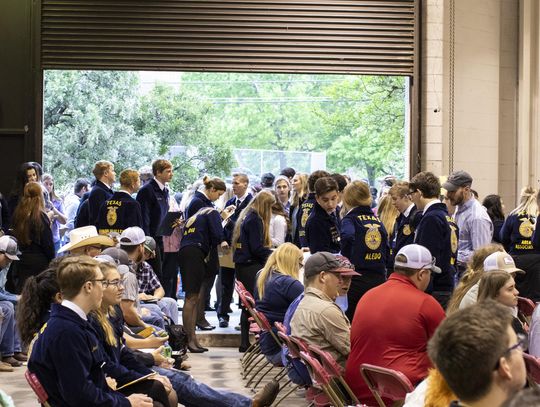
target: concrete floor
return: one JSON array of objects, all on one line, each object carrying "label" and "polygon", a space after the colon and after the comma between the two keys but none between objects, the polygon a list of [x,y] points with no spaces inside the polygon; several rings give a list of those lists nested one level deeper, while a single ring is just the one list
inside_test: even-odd
[{"label": "concrete floor", "polygon": [[[202,354],[190,354],[189,362],[192,366],[191,373],[194,378],[209,385],[214,388],[219,389],[224,389],[250,396],[254,394],[250,389],[244,387],[245,382],[241,377],[241,371],[239,359],[240,355],[236,348],[211,348],[210,351]],[[24,375],[25,367],[15,368],[15,372],[9,373],[0,373],[0,388],[10,396],[12,397],[14,402],[17,407],[36,407],[39,405],[32,391],[27,384]],[[293,393],[280,405],[288,407],[303,407],[309,404],[298,394]]]}]

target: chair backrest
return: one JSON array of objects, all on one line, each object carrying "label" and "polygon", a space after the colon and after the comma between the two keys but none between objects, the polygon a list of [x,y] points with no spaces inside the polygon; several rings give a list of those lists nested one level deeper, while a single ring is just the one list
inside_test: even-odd
[{"label": "chair backrest", "polygon": [[300,358],[300,350],[296,344],[292,341],[291,341],[289,336],[280,331],[277,332],[279,338],[280,338],[287,347],[288,348],[288,352],[291,358]]},{"label": "chair backrest", "polygon": [[328,385],[330,382],[330,377],[318,361],[307,353],[308,352],[301,351],[300,356],[306,365],[310,367],[310,372],[315,380],[319,385]]},{"label": "chair backrest", "polygon": [[278,321],[275,321],[274,324],[278,332],[283,332],[281,333],[287,334],[287,332],[286,327],[283,325],[284,324]]},{"label": "chair backrest", "polygon": [[523,354],[523,355],[525,363],[529,377],[537,383],[540,383],[540,359],[528,354],[524,353]]},{"label": "chair backrest", "polygon": [[331,354],[323,350],[319,347],[312,344],[308,344],[308,348],[311,355],[317,358],[328,373],[332,377],[337,377],[342,376],[343,372],[342,368],[333,357]]},{"label": "chair backrest", "polygon": [[368,364],[361,364],[360,369],[361,373],[366,383],[376,399],[381,403],[381,398],[389,399],[393,401],[404,400],[407,393],[412,392],[414,388],[409,379],[402,373],[395,370]]},{"label": "chair backrest", "polygon": [[247,291],[245,287],[242,282],[238,281],[240,280],[235,280],[235,288],[237,292],[240,291]]},{"label": "chair backrest", "polygon": [[47,407],[51,407],[47,401],[48,399],[48,395],[36,375],[28,370],[25,371],[25,377],[28,383],[36,395],[40,403]]},{"label": "chair backrest", "polygon": [[307,343],[303,340],[297,337],[293,336],[290,335],[289,338],[297,347],[299,350],[309,354],[309,349]]},{"label": "chair backrest", "polygon": [[535,303],[531,300],[529,298],[521,297],[518,296],[518,308],[521,313],[526,317],[531,317],[534,311],[535,307]]}]

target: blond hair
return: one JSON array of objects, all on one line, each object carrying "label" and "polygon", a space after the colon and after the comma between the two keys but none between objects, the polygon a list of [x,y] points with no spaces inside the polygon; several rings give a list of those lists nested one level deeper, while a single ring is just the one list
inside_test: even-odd
[{"label": "blond hair", "polygon": [[535,188],[529,186],[522,189],[520,195],[520,200],[518,205],[515,209],[511,211],[509,215],[520,214],[525,214],[529,216],[537,216],[538,210],[537,196],[537,192]]},{"label": "blond hair", "polygon": [[[106,342],[112,347],[116,347],[118,344],[118,340],[114,332],[114,330],[108,318],[108,314],[114,315],[114,309],[111,305],[107,305],[102,302],[101,308],[96,310],[92,311],[92,315],[96,318],[104,332]],[[108,262],[100,262],[99,267],[105,279],[108,279],[109,272],[112,270],[117,270],[116,265],[112,263]]]},{"label": "blond hair", "polygon": [[97,272],[99,269],[99,262],[90,257],[85,255],[79,256],[67,256],[60,262],[57,271],[58,284],[63,297],[68,300],[75,298],[79,293],[86,282],[93,280],[97,277]]},{"label": "blond hair", "polygon": [[260,272],[257,279],[257,287],[259,299],[262,299],[264,295],[265,285],[271,276],[273,272],[289,276],[297,280],[298,280],[299,276],[300,262],[303,258],[302,251],[295,245],[291,243],[283,243],[270,255],[264,267]]},{"label": "blond hair", "polygon": [[300,200],[304,198],[307,195],[308,191],[308,175],[303,173],[297,173],[293,178],[293,180],[296,176],[300,183],[300,192],[297,192],[295,188],[292,188],[293,191],[291,197],[291,205],[296,207],[300,205]]},{"label": "blond hair", "polygon": [[235,250],[240,234],[241,225],[248,214],[252,212],[256,213],[262,221],[263,227],[263,243],[267,248],[272,246],[270,234],[270,221],[272,213],[272,207],[275,202],[274,196],[270,191],[262,190],[253,198],[249,204],[240,214],[236,222],[233,234],[232,245],[233,250]]},{"label": "blond hair", "polygon": [[372,198],[368,184],[362,181],[353,181],[345,187],[343,195],[343,201],[348,211],[349,210],[358,206],[371,206]]},{"label": "blond hair", "polygon": [[483,263],[486,258],[493,253],[498,252],[503,252],[504,250],[502,245],[495,243],[491,243],[476,249],[467,265],[467,269],[461,278],[450,299],[446,311],[448,315],[458,310],[461,302],[469,290],[480,281],[484,272]]},{"label": "blond hair", "polygon": [[139,179],[139,172],[133,169],[124,169],[120,174],[119,180],[121,186],[129,188],[133,188],[136,183]]},{"label": "blond hair", "polygon": [[107,170],[111,169],[114,165],[109,161],[103,160],[99,160],[101,161],[96,162],[94,168],[92,172],[96,179],[96,180],[100,180],[103,176]]},{"label": "blond hair", "polygon": [[391,239],[394,228],[399,212],[393,205],[391,196],[388,194],[380,199],[377,212],[377,215],[384,226],[388,234],[388,238]]}]

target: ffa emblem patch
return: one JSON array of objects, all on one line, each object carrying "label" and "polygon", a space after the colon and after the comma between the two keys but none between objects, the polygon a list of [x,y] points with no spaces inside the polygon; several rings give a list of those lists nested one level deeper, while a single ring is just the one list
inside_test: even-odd
[{"label": "ffa emblem patch", "polygon": [[363,225],[368,229],[365,236],[365,241],[366,245],[369,249],[374,250],[378,249],[381,245],[382,239],[380,232],[378,229],[381,225],[375,224],[367,224]]},{"label": "ffa emblem patch", "polygon": [[526,238],[530,238],[533,234],[534,230],[534,226],[533,225],[529,219],[524,219],[520,225],[519,227],[519,231],[520,235]]},{"label": "ffa emblem patch", "polygon": [[115,224],[117,220],[117,215],[116,211],[118,208],[119,207],[111,206],[109,207],[108,208],[107,215],[106,217],[108,225],[111,226],[115,225]]},{"label": "ffa emblem patch", "polygon": [[308,209],[303,209],[301,220],[301,226],[304,227],[305,227],[306,224],[309,217],[309,213]]},{"label": "ffa emblem patch", "polygon": [[403,233],[405,236],[409,236],[412,232],[410,225],[406,224],[407,225],[404,225],[403,229]]},{"label": "ffa emblem patch", "polygon": [[456,230],[457,230],[455,226],[450,225],[451,231],[451,251],[452,253],[456,253],[458,249],[458,240]]}]

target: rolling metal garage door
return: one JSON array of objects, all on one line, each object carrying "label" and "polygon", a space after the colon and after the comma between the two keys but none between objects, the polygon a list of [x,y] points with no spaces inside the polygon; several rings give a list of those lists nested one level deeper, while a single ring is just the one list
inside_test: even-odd
[{"label": "rolling metal garage door", "polygon": [[183,0],[41,0],[41,68],[46,69],[95,69],[138,70],[283,72],[314,73],[353,73],[414,76],[417,59],[419,0],[355,0],[275,0],[271,1],[253,0],[188,1]]}]

